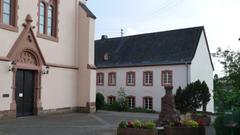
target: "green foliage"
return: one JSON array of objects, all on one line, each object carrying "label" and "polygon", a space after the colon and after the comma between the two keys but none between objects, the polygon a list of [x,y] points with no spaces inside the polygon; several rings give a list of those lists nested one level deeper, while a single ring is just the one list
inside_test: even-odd
[{"label": "green foliage", "polygon": [[207,112],[206,111],[206,108],[209,101],[210,101],[211,95],[209,91],[209,89],[205,81],[203,81],[201,85],[201,89],[200,89],[202,94],[200,96],[200,100],[202,101],[203,111]]},{"label": "green foliage", "polygon": [[134,121],[121,121],[118,126],[120,128],[141,128],[148,129],[152,129],[156,128],[156,123],[153,121],[147,121],[143,122],[143,121],[136,120]]},{"label": "green foliage", "polygon": [[122,86],[118,92],[118,95],[117,102],[119,106],[119,110],[118,108],[119,111],[124,111],[128,109],[127,100],[127,96],[125,92],[125,90]]},{"label": "green foliage", "polygon": [[182,126],[191,127],[195,127],[193,128],[198,127],[198,123],[196,121],[192,120],[185,120],[183,121],[182,122]]},{"label": "green foliage", "polygon": [[228,129],[224,124],[224,114],[220,114],[215,120],[214,124],[213,124],[216,131],[216,134],[219,135],[230,135],[231,134],[229,129],[228,131]]},{"label": "green foliage", "polygon": [[122,107],[118,101],[116,101],[111,104],[106,104],[103,108],[103,110],[116,111],[120,111],[118,112],[124,111],[126,111],[122,109]]},{"label": "green foliage", "polygon": [[206,107],[207,103],[211,100],[210,99],[211,94],[210,96],[209,90],[206,83],[204,82],[200,83],[202,82],[198,80],[198,81],[188,84],[183,90],[180,86],[177,90],[175,97],[175,104],[177,109],[182,113],[190,112],[194,111],[199,108],[203,105],[204,111],[206,111]]},{"label": "green foliage", "polygon": [[144,127],[146,129],[154,129],[156,127],[156,123],[153,121],[148,121],[144,122],[143,128]]},{"label": "green foliage", "polygon": [[104,97],[101,93],[97,93],[96,96],[96,110],[98,110],[102,109],[105,103],[104,101]]},{"label": "green foliage", "polygon": [[133,128],[142,128],[142,122],[138,120],[135,120],[133,126]]},{"label": "green foliage", "polygon": [[148,113],[156,113],[156,111],[142,108],[143,107],[138,107],[134,108],[130,108],[132,109],[129,108],[125,111],[129,112],[135,112]]},{"label": "green foliage", "polygon": [[122,121],[120,122],[118,127],[121,128],[127,128],[128,122],[126,121]]},{"label": "green foliage", "polygon": [[218,48],[217,52],[215,53],[215,57],[217,57],[220,63],[223,65],[224,69],[225,76],[223,78],[219,78],[216,76],[215,75],[214,82],[214,96],[215,104],[218,108],[217,112],[218,111],[233,110],[240,110],[240,62],[240,51],[225,50],[221,50],[221,48]]}]

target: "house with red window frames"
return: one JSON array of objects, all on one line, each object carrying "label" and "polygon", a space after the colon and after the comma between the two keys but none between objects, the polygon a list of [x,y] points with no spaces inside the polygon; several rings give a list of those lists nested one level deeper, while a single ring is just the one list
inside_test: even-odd
[{"label": "house with red window frames", "polygon": [[94,66],[94,51],[95,15],[86,7],[86,0],[0,0],[0,89],[0,119],[9,117],[13,118],[34,115],[39,115],[53,113],[78,111],[79,112],[95,112],[95,98],[96,92],[95,79],[96,72]]},{"label": "house with red window frames", "polygon": [[[173,86],[173,93],[176,93],[176,90],[179,86],[184,87],[188,84],[197,80],[206,81],[212,95],[213,95],[213,73],[214,69],[210,53],[205,30],[201,25],[200,27],[187,28],[167,31],[143,34],[123,37],[111,38],[107,38],[107,36],[102,36],[102,39],[95,41],[95,64],[97,68],[96,85],[96,90],[105,96],[105,101],[110,104],[117,99],[117,93],[120,89],[124,89],[127,95],[129,108],[140,107],[153,110],[161,111],[161,99],[165,94],[164,86]],[[207,111],[213,112],[213,97],[207,106]]]}]

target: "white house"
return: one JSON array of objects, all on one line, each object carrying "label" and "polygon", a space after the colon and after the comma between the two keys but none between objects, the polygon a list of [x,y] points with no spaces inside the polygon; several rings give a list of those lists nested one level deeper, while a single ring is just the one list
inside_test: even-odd
[{"label": "white house", "polygon": [[[99,40],[95,40],[95,64],[97,68],[97,78],[96,83],[97,87],[97,91],[103,94],[107,102],[110,103],[115,100],[116,100],[118,91],[121,87],[125,89],[128,99],[130,107],[142,107],[148,109],[152,109],[157,111],[161,111],[161,99],[165,94],[164,86],[171,85],[174,87],[174,94],[179,86],[184,87],[188,84],[197,80],[206,81],[212,95],[213,85],[213,73],[214,67],[211,58],[205,31],[203,27],[195,27],[193,28],[189,28],[153,33],[122,37],[114,38],[108,38],[104,36]],[[213,99],[208,103],[207,110],[213,112]]]},{"label": "white house", "polygon": [[93,68],[94,62],[94,43],[95,17],[87,7],[85,0],[0,0],[0,83],[0,118],[17,117],[50,113],[74,111],[90,112],[95,110],[95,98],[96,92],[95,79],[96,72]]}]

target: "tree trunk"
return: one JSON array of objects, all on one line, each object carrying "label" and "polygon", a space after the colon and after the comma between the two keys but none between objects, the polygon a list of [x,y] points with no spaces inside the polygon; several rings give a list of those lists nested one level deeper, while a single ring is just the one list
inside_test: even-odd
[{"label": "tree trunk", "polygon": [[203,105],[203,112],[206,112],[206,106],[208,105],[204,104]]}]

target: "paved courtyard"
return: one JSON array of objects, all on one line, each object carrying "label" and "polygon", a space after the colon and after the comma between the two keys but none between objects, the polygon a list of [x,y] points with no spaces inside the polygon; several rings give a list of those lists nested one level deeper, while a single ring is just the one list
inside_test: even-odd
[{"label": "paved courtyard", "polygon": [[38,116],[27,117],[14,119],[10,120],[0,120],[0,135],[115,135],[118,123],[122,120],[134,120],[138,119],[143,120],[155,120],[158,118],[158,114],[131,113],[116,112],[100,111],[99,112],[92,114],[73,113],[69,114],[60,115]]}]

